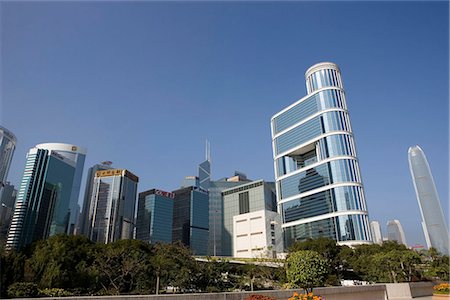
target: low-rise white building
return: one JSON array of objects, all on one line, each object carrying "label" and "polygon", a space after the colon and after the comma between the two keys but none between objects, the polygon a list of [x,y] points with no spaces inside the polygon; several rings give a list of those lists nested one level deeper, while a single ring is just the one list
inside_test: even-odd
[{"label": "low-rise white building", "polygon": [[279,214],[275,212],[267,210],[260,210],[254,212],[233,216],[233,256],[240,258],[276,258],[278,253],[283,252],[283,246],[281,226],[281,218]]}]

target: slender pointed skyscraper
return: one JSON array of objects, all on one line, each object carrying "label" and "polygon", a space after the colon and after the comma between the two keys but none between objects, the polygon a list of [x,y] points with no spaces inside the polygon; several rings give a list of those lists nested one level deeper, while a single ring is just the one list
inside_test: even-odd
[{"label": "slender pointed skyscraper", "polygon": [[432,247],[444,254],[449,255],[449,236],[439,198],[427,159],[422,149],[418,146],[409,147],[408,155],[410,170],[414,185],[422,217],[422,225],[426,241],[428,247]]}]

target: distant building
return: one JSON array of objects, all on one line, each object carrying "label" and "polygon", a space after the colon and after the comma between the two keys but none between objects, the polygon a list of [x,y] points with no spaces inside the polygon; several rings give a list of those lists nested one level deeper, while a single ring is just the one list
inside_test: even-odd
[{"label": "distant building", "polygon": [[199,182],[199,177],[197,176],[186,176],[183,181],[181,188],[191,187],[192,186],[196,187],[200,187]]},{"label": "distant building", "polygon": [[232,256],[234,252],[233,245],[233,217],[239,215],[262,210],[276,211],[276,200],[274,183],[265,182],[264,180],[251,181],[253,182],[246,183],[227,189],[222,192],[223,200],[223,221],[222,244],[222,255],[227,256]]},{"label": "distant building", "polygon": [[388,240],[391,241],[396,241],[400,244],[405,244],[403,245],[407,246],[405,235],[401,224],[399,220],[391,220],[387,222],[387,228]]},{"label": "distant building", "polygon": [[85,159],[87,151],[85,148],[70,144],[60,143],[43,143],[36,146],[37,148],[57,151],[62,156],[75,162],[75,172],[72,185],[72,189],[70,199],[70,208],[69,225],[66,232],[68,234],[74,234],[75,228],[76,228],[80,212],[80,207],[78,203],[82,177]]},{"label": "distant building", "polygon": [[200,164],[198,168],[199,180],[198,186],[202,189],[207,191],[208,190],[210,186],[211,176],[211,167],[210,148],[209,143],[207,140],[206,149],[206,160]]},{"label": "distant building", "polygon": [[195,255],[206,255],[208,248],[209,224],[209,201],[208,192],[201,189],[195,186],[189,186],[173,191],[174,195],[175,193],[173,212],[173,218],[172,241],[180,241],[191,249]]},{"label": "distant building", "polygon": [[13,185],[8,182],[6,182],[0,195],[0,243],[3,247],[6,240],[8,231],[11,221],[14,210],[14,206],[16,198],[17,192]]},{"label": "distant building", "polygon": [[372,242],[364,193],[354,139],[347,108],[346,97],[339,67],[333,63],[324,62],[314,65],[307,70],[305,76],[308,95],[275,114],[271,120],[273,154],[277,193],[278,210],[282,217],[286,248],[297,241],[302,241],[309,238],[324,237],[332,238],[342,245],[352,245]]},{"label": "distant building", "polygon": [[25,168],[21,183],[18,191],[16,204],[8,235],[6,247],[9,249],[19,249],[24,247],[34,241],[40,239],[44,239],[50,236],[60,233],[65,233],[68,231],[70,218],[70,205],[73,181],[76,169],[76,163],[54,150],[43,149],[35,147],[29,150],[27,157]]},{"label": "distant building", "polygon": [[136,239],[148,242],[149,243],[155,243],[159,242],[170,243],[172,242],[173,210],[175,194],[155,189],[152,189],[144,192],[139,193],[136,225]]},{"label": "distant building", "polygon": [[89,237],[93,242],[108,243],[123,239],[132,239],[134,231],[134,222],[135,206],[137,193],[138,177],[127,170],[121,169],[113,169],[109,170],[97,171],[95,175],[91,204],[89,212]]},{"label": "distant building", "polygon": [[0,196],[1,194],[2,188],[6,183],[7,177],[12,159],[15,150],[16,144],[16,137],[12,132],[1,126],[0,127]]},{"label": "distant building", "polygon": [[443,254],[449,255],[449,234],[440,202],[439,197],[427,159],[422,149],[418,146],[414,146],[409,148],[408,154],[410,170],[414,185],[422,217],[422,226],[424,233],[426,242],[428,247],[433,247]]},{"label": "distant building", "polygon": [[87,238],[89,235],[89,211],[91,206],[93,187],[94,185],[95,175],[97,171],[108,170],[113,169],[111,166],[112,162],[104,162],[100,164],[96,164],[89,169],[87,174],[83,204],[82,211],[79,218],[76,233],[77,234],[85,235]]},{"label": "distant building", "polygon": [[371,221],[370,224],[373,238],[373,242],[381,245],[383,242],[383,237],[382,235],[380,223],[377,221]]},{"label": "distant building", "polygon": [[281,227],[281,218],[279,214],[275,212],[267,210],[258,211],[237,215],[233,217],[233,257],[246,258],[277,258],[277,253],[283,252],[283,241]]},{"label": "distant building", "polygon": [[250,182],[251,180],[247,179],[246,175],[236,171],[233,177],[229,178],[225,178],[213,181],[210,182],[209,193],[209,236],[208,255],[220,256],[224,255],[222,252],[222,243],[223,221],[223,202],[222,191]]}]

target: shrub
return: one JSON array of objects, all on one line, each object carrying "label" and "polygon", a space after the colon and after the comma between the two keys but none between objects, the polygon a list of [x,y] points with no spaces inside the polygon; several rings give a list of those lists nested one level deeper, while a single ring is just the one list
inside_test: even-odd
[{"label": "shrub", "polygon": [[256,294],[252,294],[254,295],[251,295],[244,300],[276,300],[275,298],[262,295]]},{"label": "shrub", "polygon": [[46,288],[38,291],[41,296],[48,297],[58,297],[71,296],[74,294],[70,292],[60,288]]},{"label": "shrub", "polygon": [[34,297],[38,296],[39,292],[38,289],[37,284],[29,282],[18,282],[14,283],[9,286],[7,291],[8,297],[15,298]]},{"label": "shrub", "polygon": [[433,287],[434,293],[437,294],[450,294],[450,284],[448,283],[444,283],[437,285]]}]

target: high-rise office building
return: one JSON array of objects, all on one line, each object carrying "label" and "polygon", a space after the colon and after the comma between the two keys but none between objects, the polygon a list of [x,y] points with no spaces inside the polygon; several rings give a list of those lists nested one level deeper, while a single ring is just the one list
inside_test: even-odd
[{"label": "high-rise office building", "polygon": [[209,224],[209,201],[208,192],[196,186],[191,186],[172,191],[175,194],[173,210],[173,222],[172,241],[180,241],[187,246],[197,255],[206,255],[208,248]]},{"label": "high-rise office building", "polygon": [[223,216],[223,202],[222,191],[250,182],[251,180],[247,179],[246,175],[236,171],[233,177],[211,181],[210,186],[208,190],[209,194],[209,234],[208,255],[219,256],[223,256],[222,249]]},{"label": "high-rise office building", "polygon": [[388,241],[396,241],[400,244],[405,244],[403,245],[407,246],[406,240],[402,225],[401,224],[399,220],[391,220],[387,222],[387,229]]},{"label": "high-rise office building", "polygon": [[175,194],[156,189],[152,189],[147,191],[139,193],[136,226],[136,239],[148,242],[149,243],[155,243],[159,242],[170,243],[172,242],[173,210]]},{"label": "high-rise office building", "polygon": [[200,188],[207,191],[208,190],[210,186],[211,176],[211,164],[210,149],[210,145],[208,141],[207,140],[206,147],[206,160],[199,165],[198,170],[199,178],[199,182],[198,184]]},{"label": "high-rise office building", "polygon": [[88,229],[89,227],[89,211],[91,204],[95,175],[97,171],[107,170],[112,169],[110,161],[105,161],[100,164],[96,164],[89,169],[87,175],[85,188],[84,199],[81,213],[78,221],[78,225],[76,230],[76,234],[80,234],[84,235],[88,237],[89,235]]},{"label": "high-rise office building", "polygon": [[92,199],[89,211],[89,221],[88,236],[93,242],[108,243],[123,239],[132,239],[134,231],[134,220],[136,199],[137,193],[138,177],[127,170],[121,169],[112,169],[108,170],[97,171],[95,176],[92,195]]},{"label": "high-rise office building", "polygon": [[371,221],[370,223],[372,235],[373,237],[373,242],[378,244],[382,244],[383,242],[383,237],[382,235],[380,223],[377,221]]},{"label": "high-rise office building", "polygon": [[75,162],[65,157],[55,150],[41,149],[36,147],[29,150],[27,156],[25,168],[21,183],[18,191],[16,203],[9,231],[6,245],[8,249],[19,249],[38,239],[44,239],[52,235],[60,233],[65,233],[68,231],[70,216],[70,203],[72,188],[76,166]]},{"label": "high-rise office building", "polygon": [[75,172],[72,185],[72,189],[70,199],[70,210],[69,225],[67,229],[67,234],[73,234],[76,227],[80,212],[80,207],[78,203],[82,176],[83,172],[84,164],[87,151],[85,148],[70,144],[60,143],[43,143],[36,146],[37,148],[57,151],[61,155],[75,162]]},{"label": "high-rise office building", "polygon": [[275,174],[277,194],[278,211],[282,216],[286,248],[295,242],[318,237],[328,237],[334,239],[340,244],[348,245],[372,242],[364,193],[346,101],[339,67],[333,63],[319,63],[309,68],[305,75],[308,95],[272,116],[271,123]]},{"label": "high-rise office building", "polygon": [[1,126],[0,127],[0,196],[1,194],[2,188],[5,184],[13,155],[15,148],[16,142],[16,138],[12,132]]},{"label": "high-rise office building", "polygon": [[222,247],[221,251],[223,256],[232,256],[234,252],[233,243],[233,217],[239,215],[262,210],[276,211],[276,200],[274,183],[266,182],[263,180],[257,180],[251,182],[242,184],[222,191],[223,201],[223,215]]},{"label": "high-rise office building", "polygon": [[449,255],[449,235],[444,216],[437,191],[431,172],[427,159],[422,149],[419,146],[409,147],[408,156],[410,170],[414,185],[422,217],[422,226],[426,241],[428,247],[432,247],[444,254]]}]

